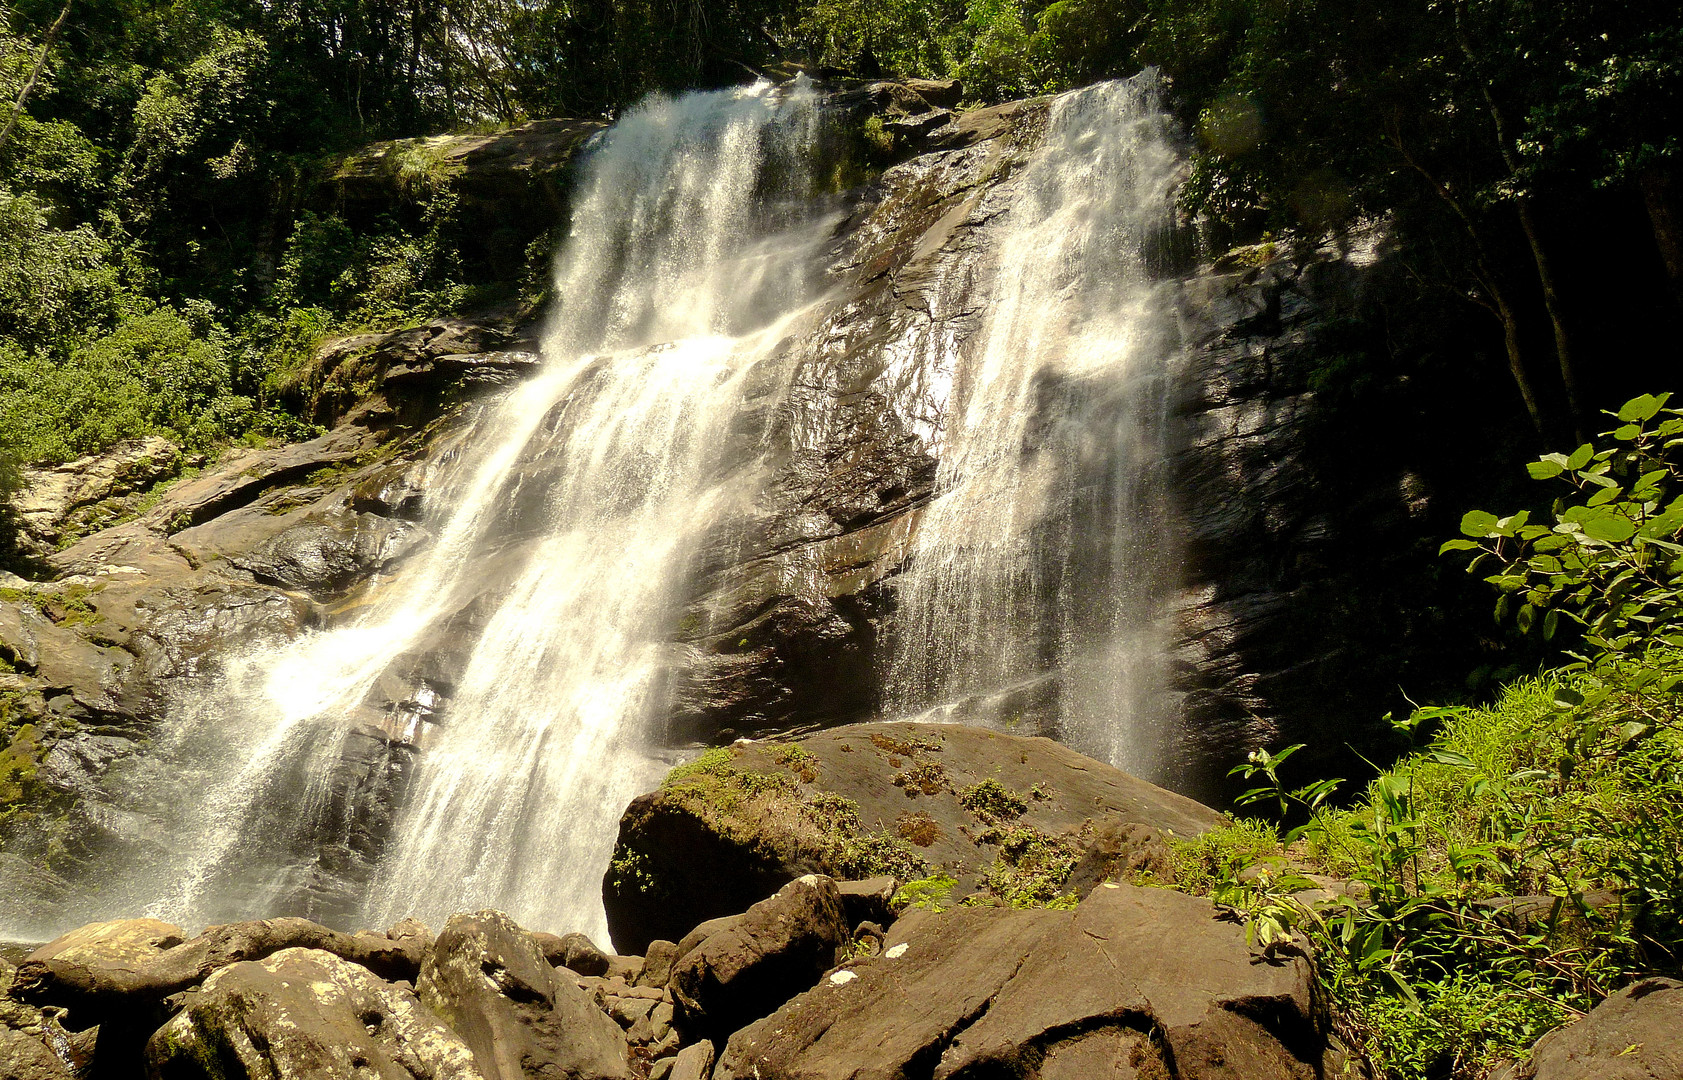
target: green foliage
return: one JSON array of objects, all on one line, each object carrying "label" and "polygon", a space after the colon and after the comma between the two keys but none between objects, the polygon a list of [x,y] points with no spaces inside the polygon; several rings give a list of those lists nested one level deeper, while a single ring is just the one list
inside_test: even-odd
[{"label": "green foliage", "polygon": [[958,880],[943,872],[938,872],[928,877],[906,881],[897,889],[892,900],[892,906],[897,912],[912,908],[919,908],[938,913],[951,907],[950,898]]},{"label": "green foliage", "polygon": [[1198,895],[1207,895],[1225,883],[1242,880],[1240,875],[1249,868],[1278,863],[1283,850],[1276,828],[1270,823],[1255,819],[1241,819],[1191,839],[1174,838],[1170,846],[1170,860],[1175,888]]},{"label": "green foliage", "polygon": [[[1683,958],[1683,730],[1677,706],[1683,671],[1677,616],[1683,508],[1676,490],[1683,421],[1664,396],[1643,395],[1618,410],[1606,444],[1546,456],[1530,467],[1531,476],[1569,489],[1545,518],[1470,512],[1446,552],[1475,552],[1474,564],[1502,594],[1497,613],[1544,637],[1573,625],[1580,631],[1566,666],[1543,679],[1517,681],[1490,708],[1420,708],[1396,726],[1411,738],[1437,727],[1427,746],[1378,775],[1356,807],[1335,808],[1336,779],[1291,788],[1281,769],[1298,747],[1254,754],[1234,771],[1258,783],[1240,803],[1268,806],[1303,822],[1286,835],[1296,858],[1271,872],[1236,866],[1251,854],[1206,864],[1210,895],[1243,912],[1263,946],[1277,946],[1300,932],[1314,943],[1318,966],[1363,1038],[1365,1051],[1388,1077],[1480,1077],[1498,1060],[1515,1059],[1541,1032],[1643,972],[1675,970]],[[1293,871],[1307,864],[1347,879],[1356,887],[1331,904],[1307,905],[1294,895],[1308,883]]]},{"label": "green foliage", "polygon": [[732,750],[727,747],[717,747],[708,750],[692,761],[678,766],[671,770],[662,781],[661,789],[670,790],[697,777],[726,777],[735,774]]},{"label": "green foliage", "polygon": [[87,225],[61,230],[49,224],[50,205],[32,194],[9,192],[0,180],[0,342],[10,339],[15,348],[40,347],[97,326],[114,316],[123,302],[117,272],[110,264],[111,246]]},{"label": "green foliage", "polygon": [[84,343],[64,358],[0,343],[0,440],[23,461],[60,461],[97,451],[118,440],[163,431],[188,448],[200,449],[249,430],[261,419],[251,399],[235,393],[228,335],[211,320],[161,306],[121,321],[114,330]]},{"label": "green foliage", "polygon": [[960,804],[983,821],[991,823],[1013,820],[1025,813],[1028,807],[1026,800],[1007,789],[995,779],[989,778],[964,789],[958,796]]},{"label": "green foliage", "polygon": [[1080,855],[1080,848],[1070,838],[1053,836],[1027,826],[994,826],[977,839],[980,843],[999,844],[1000,852],[983,874],[983,882],[990,892],[1013,908],[1073,908],[1078,898],[1064,892],[1063,886]]},{"label": "green foliage", "polygon": [[815,782],[818,776],[818,759],[797,743],[790,743],[779,747],[774,752],[774,759],[804,782],[809,783]]},{"label": "green foliage", "polygon": [[1469,570],[1487,572],[1486,580],[1498,588],[1497,619],[1512,618],[1520,630],[1554,639],[1564,618],[1580,629],[1582,644],[1568,670],[1583,672],[1591,678],[1591,690],[1577,709],[1601,713],[1618,690],[1633,696],[1615,712],[1625,722],[1651,729],[1672,711],[1683,676],[1675,661],[1683,640],[1683,414],[1667,407],[1668,394],[1638,396],[1610,415],[1617,423],[1603,448],[1585,443],[1570,454],[1550,453],[1527,467],[1534,479],[1562,482],[1570,493],[1557,500],[1546,521],[1533,522],[1528,511],[1502,518],[1482,511],[1468,512],[1461,524],[1467,539],[1446,541],[1443,551],[1477,551]]}]

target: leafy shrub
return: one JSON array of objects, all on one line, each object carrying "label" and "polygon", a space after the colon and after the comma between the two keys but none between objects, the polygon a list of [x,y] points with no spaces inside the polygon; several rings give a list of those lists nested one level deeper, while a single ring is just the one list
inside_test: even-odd
[{"label": "leafy shrub", "polygon": [[30,194],[14,194],[0,186],[0,339],[9,338],[26,347],[44,347],[66,336],[103,324],[114,316],[121,305],[122,292],[115,269],[109,263],[110,245],[86,225],[66,230],[52,227],[48,221],[49,206]]},{"label": "leafy shrub", "polygon": [[985,822],[996,822],[1014,820],[1027,811],[1027,802],[994,779],[989,778],[967,788],[959,794],[959,803]]},{"label": "leafy shrub", "polygon": [[1677,710],[1683,675],[1679,582],[1683,580],[1683,414],[1665,408],[1667,397],[1645,395],[1624,405],[1606,445],[1546,456],[1529,468],[1534,477],[1571,486],[1546,519],[1470,512],[1446,552],[1469,551],[1502,595],[1496,614],[1549,638],[1571,625],[1581,631],[1565,667],[1542,678],[1514,683],[1491,708],[1421,708],[1396,726],[1413,736],[1429,724],[1441,727],[1426,747],[1378,775],[1356,807],[1335,809],[1336,779],[1291,789],[1281,779],[1282,766],[1299,747],[1255,753],[1235,771],[1259,783],[1240,802],[1274,806],[1304,822],[1285,836],[1304,860],[1356,882],[1359,895],[1317,908],[1293,896],[1306,882],[1288,872],[1244,879],[1235,859],[1210,865],[1211,895],[1244,912],[1263,945],[1276,945],[1296,930],[1312,938],[1321,975],[1334,989],[1372,1062],[1387,1076],[1476,1078],[1522,1053],[1541,1032],[1644,972],[1675,970],[1683,956],[1683,728]]},{"label": "leafy shrub", "polygon": [[22,461],[62,461],[102,449],[120,440],[155,432],[167,433],[186,446],[198,449],[248,430],[258,419],[254,402],[233,392],[228,336],[214,325],[199,333],[181,311],[160,307],[120,322],[111,332],[89,341],[61,360],[48,353],[0,344],[0,439]]},{"label": "leafy shrub", "polygon": [[957,880],[944,872],[937,872],[931,876],[904,882],[898,889],[892,899],[892,906],[897,911],[903,911],[909,908],[922,908],[936,913],[949,909],[952,890],[957,886]]}]

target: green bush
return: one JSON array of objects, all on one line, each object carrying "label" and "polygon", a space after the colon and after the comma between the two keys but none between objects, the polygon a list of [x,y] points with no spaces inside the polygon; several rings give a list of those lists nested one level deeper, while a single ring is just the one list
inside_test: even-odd
[{"label": "green bush", "polygon": [[228,335],[213,323],[198,330],[178,309],[160,307],[120,322],[112,331],[87,342],[62,359],[46,351],[26,349],[16,343],[0,343],[0,440],[20,462],[58,462],[100,450],[118,441],[160,431],[191,448],[205,448],[220,440],[242,434],[259,421],[258,410],[250,398],[233,393]]},{"label": "green bush", "polygon": [[[1496,614],[1545,637],[1574,625],[1581,630],[1563,669],[1512,685],[1488,708],[1422,708],[1396,725],[1410,735],[1439,728],[1424,748],[1377,775],[1355,807],[1338,810],[1331,801],[1341,781],[1325,779],[1294,789],[1282,782],[1281,769],[1298,747],[1255,753],[1235,771],[1259,783],[1240,802],[1274,807],[1304,822],[1290,832],[1279,874],[1244,873],[1243,856],[1210,865],[1211,895],[1244,913],[1259,941],[1273,947],[1299,931],[1314,941],[1317,966],[1376,1068],[1395,1078],[1483,1078],[1498,1061],[1516,1059],[1545,1030],[1645,972],[1675,972],[1683,958],[1683,729],[1678,709],[1683,673],[1678,591],[1683,572],[1683,414],[1665,408],[1666,396],[1643,396],[1624,405],[1601,450],[1588,443],[1569,455],[1550,454],[1529,467],[1534,477],[1571,486],[1540,524],[1528,514],[1469,513],[1445,552],[1468,551],[1502,595]],[[1322,870],[1356,882],[1353,895],[1312,907],[1294,895],[1307,884],[1292,868]]]}]

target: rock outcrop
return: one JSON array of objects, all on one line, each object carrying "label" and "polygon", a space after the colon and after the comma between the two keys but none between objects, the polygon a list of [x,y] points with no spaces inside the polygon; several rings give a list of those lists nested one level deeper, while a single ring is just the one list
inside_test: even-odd
[{"label": "rock outcrop", "polygon": [[291,948],[325,953],[368,969],[383,978],[414,980],[429,943],[418,924],[400,923],[387,933],[344,934],[304,919],[284,918],[212,927],[188,941],[177,927],[151,919],[113,921],[81,927],[37,949],[18,967],[10,994],[23,1002],[65,1008],[85,1024],[101,1024],[106,1018],[191,988],[230,963],[255,961]]},{"label": "rock outcrop", "polygon": [[147,1068],[155,1077],[249,1080],[286,1076],[344,1078],[375,1076],[388,1080],[482,1080],[467,1045],[422,1006],[412,991],[383,981],[367,969],[322,951],[298,948],[283,950],[263,960],[237,963],[214,972],[201,987],[187,995],[180,1013],[159,1029],[146,1046]]},{"label": "rock outcrop", "polygon": [[528,1077],[550,1080],[629,1080],[627,1044],[618,1026],[591,1001],[566,972],[553,969],[533,937],[500,912],[482,912],[452,916],[442,929],[421,970],[416,989],[421,1001],[465,1040],[485,1080],[521,1080]]},{"label": "rock outcrop", "polygon": [[719,1058],[715,1080],[835,1080],[916,1075],[946,1078],[1164,1076],[1185,1080],[1308,1080],[1320,1076],[1324,1028],[1312,997],[1309,964],[1300,956],[1257,957],[1247,945],[1243,926],[1218,920],[1209,902],[1166,890],[1109,885],[1096,890],[1073,912],[977,908],[910,915],[892,929],[882,955],[845,964],[771,1016],[734,1034]]},{"label": "rock outcrop", "polygon": [[741,917],[705,937],[676,959],[669,981],[676,1001],[683,1006],[684,1026],[719,1043],[737,1029],[772,1012],[791,997],[815,984],[842,956],[853,936],[834,880],[810,874],[791,882],[771,897],[750,907]]},{"label": "rock outcrop", "polygon": [[1193,837],[1222,823],[1219,814],[1191,800],[1139,780],[1052,741],[959,726],[888,722],[839,727],[790,742],[746,743],[716,751],[674,772],[658,791],[638,797],[626,811],[605,888],[610,931],[621,950],[640,951],[656,937],[681,941],[696,922],[740,911],[802,874],[819,873],[843,880],[887,872],[903,880],[946,874],[953,900],[973,893],[1044,902],[1067,893],[1074,868],[1091,847],[1109,847],[1111,862],[1086,872],[1088,887],[1128,853],[1147,853],[1166,836]]},{"label": "rock outcrop", "polygon": [[1504,1080],[1669,1080],[1683,1075],[1683,981],[1657,977],[1641,979],[1606,999],[1581,1019],[1546,1034],[1534,1047],[1527,1061],[1509,1072]]}]

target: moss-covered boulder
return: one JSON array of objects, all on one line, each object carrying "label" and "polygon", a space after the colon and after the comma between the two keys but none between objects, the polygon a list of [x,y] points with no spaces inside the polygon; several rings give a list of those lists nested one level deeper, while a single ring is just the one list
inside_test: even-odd
[{"label": "moss-covered boulder", "polygon": [[603,891],[611,934],[621,953],[641,953],[652,939],[680,940],[701,921],[740,912],[806,872],[846,879],[888,874],[903,882],[906,896],[932,906],[968,901],[1018,906],[1073,905],[1074,870],[1094,848],[1114,848],[1117,835],[1135,835],[1141,845],[1163,836],[1195,837],[1223,822],[1217,812],[1053,742],[963,726],[883,722],[841,727],[796,740],[745,742],[711,751],[671,772],[659,790],[638,797],[625,812]]}]

